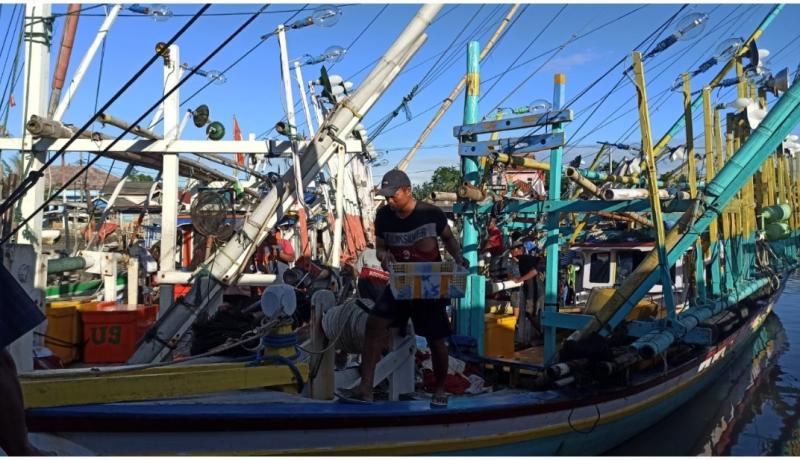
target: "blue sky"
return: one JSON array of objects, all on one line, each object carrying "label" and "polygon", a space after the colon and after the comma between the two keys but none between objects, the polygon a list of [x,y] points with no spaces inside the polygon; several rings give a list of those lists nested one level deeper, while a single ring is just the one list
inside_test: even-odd
[{"label": "blue sky", "polygon": [[[680,8],[680,4],[567,4],[530,4],[482,65],[482,112],[483,116],[504,99],[503,106],[523,106],[537,99],[552,99],[554,72],[566,73],[568,101],[607,70]],[[485,43],[509,5],[491,4],[447,4],[428,31],[429,40],[366,117],[364,125],[371,128],[398,105],[404,96],[432,69],[426,84],[409,105],[414,118],[407,123],[403,111],[375,141],[376,150],[384,151],[390,165],[375,170],[376,179],[401,159],[466,69],[466,38]],[[706,12],[711,16],[699,39],[681,42],[646,63],[654,136],[657,140],[680,114],[681,96],[673,91],[661,94],[683,71],[690,70],[714,54],[720,42],[731,37],[747,37],[771,8],[769,4],[693,4],[683,12]],[[417,4],[343,4],[343,16],[333,28],[310,27],[288,33],[289,55],[318,54],[331,45],[347,46],[363,31],[362,35],[331,72],[351,78],[357,87],[372,68],[356,73],[381,55],[418,10]],[[265,134],[284,114],[277,41],[271,37],[228,73],[226,84],[210,86],[183,108],[192,108],[202,103],[210,105],[212,118],[224,122],[230,139],[234,114],[244,133]],[[168,5],[176,16],[163,23],[129,13],[118,19],[107,39],[100,83],[98,88],[99,58],[95,60],[63,121],[81,126],[93,112],[97,90],[100,106],[149,58],[156,43],[170,38],[201,5],[193,4]],[[636,121],[635,94],[627,81],[609,98],[577,134],[573,135],[590,111],[585,108],[606,94],[622,75],[619,67],[575,103],[576,120],[565,127],[570,143],[578,146],[568,150],[566,158],[593,151],[596,140],[616,141]],[[248,17],[229,13],[254,12],[260,5],[215,4],[180,40],[182,63],[198,63]],[[414,181],[425,180],[437,166],[458,164],[452,127],[462,122],[463,93],[433,132],[408,169]],[[800,60],[797,21],[800,5],[787,5],[757,44],[772,51],[770,66],[776,71],[787,66],[793,74]],[[304,4],[274,4],[205,67],[222,70],[259,42],[259,37],[289,18]],[[161,65],[153,65],[108,112],[131,122],[160,97]],[[89,10],[81,17],[68,76],[74,71],[103,19],[103,6]],[[567,42],[572,35],[583,33],[643,6],[630,15],[586,37],[572,41],[560,51],[530,59]],[[10,110],[9,131],[19,135],[23,94],[21,81],[14,94],[18,105]],[[181,88],[182,100],[207,82],[198,75]],[[64,18],[55,21],[51,71],[54,67]],[[4,4],[0,13],[0,32],[8,29],[14,4]],[[692,80],[695,90],[711,79],[720,66]],[[205,133],[189,124],[182,138],[202,139]],[[304,66],[305,79],[317,78],[320,65]],[[622,141],[638,143],[640,138],[637,124]],[[713,92],[720,102],[732,101],[734,92]],[[518,64],[530,61],[512,72],[504,72],[518,56]],[[65,13],[66,4],[53,5],[54,13]],[[308,15],[317,5],[312,3],[297,18]],[[302,111],[298,111],[299,129],[304,129]],[[112,171],[118,175],[124,167],[116,163]],[[0,57],[1,66],[10,50],[4,49]],[[6,84],[8,69],[0,77],[0,84]],[[107,126],[103,131],[113,135],[119,131]],[[103,159],[98,165],[107,168],[111,162]],[[600,122],[622,116],[598,128]],[[433,67],[442,51],[445,56]],[[75,153],[67,161],[78,161]],[[370,27],[363,30],[379,14]]]}]

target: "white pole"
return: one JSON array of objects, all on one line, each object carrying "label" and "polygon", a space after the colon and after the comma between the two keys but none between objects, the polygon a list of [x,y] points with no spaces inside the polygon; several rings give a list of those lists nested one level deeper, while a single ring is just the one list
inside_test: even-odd
[{"label": "white pole", "polygon": [[[177,227],[179,163],[179,157],[177,153],[165,153],[162,158],[162,200],[160,253],[159,272],[171,271],[175,269]],[[177,139],[179,120],[180,91],[177,90],[164,100],[163,105],[164,124],[163,125],[164,139],[168,141]],[[165,64],[163,81],[165,94],[179,83],[182,72],[180,62],[179,47],[173,43],[169,50],[170,60]],[[159,315],[172,305],[174,288],[169,284],[161,284],[160,293],[160,304]]]},{"label": "white pole", "polygon": [[312,123],[311,115],[306,97],[305,86],[304,88],[302,74],[299,62],[295,61],[294,64],[295,76],[298,87],[299,87],[300,95],[303,107],[307,125],[309,133],[309,137],[313,137],[316,131]]},{"label": "white pole", "polygon": [[[52,37],[49,29],[45,26],[51,17],[51,5],[28,3],[25,7],[25,85],[23,93],[27,95],[23,103],[22,131],[24,135],[24,146],[30,146],[34,143],[32,137],[26,133],[25,124],[30,115],[47,115],[49,102],[48,81],[50,61],[49,43]],[[47,269],[46,261],[42,254],[41,232],[42,228],[42,213],[37,213],[17,235],[17,243],[28,244],[33,247],[35,255],[35,265],[33,283],[33,300],[40,309],[44,309]],[[29,332],[9,346],[9,350],[16,363],[18,371],[23,372],[31,371],[33,367],[33,333]],[[22,197],[21,212],[23,217],[30,216],[44,201],[44,181],[40,180]],[[46,159],[46,152],[23,150],[22,154],[25,171],[39,170]]]},{"label": "white pole", "polygon": [[324,118],[322,112],[319,101],[313,82],[308,83],[310,97],[314,111],[315,117],[317,121],[317,125],[320,126],[324,123]]},{"label": "white pole", "polygon": [[118,15],[123,4],[114,5],[99,29],[95,38],[75,72],[68,88],[64,96],[58,105],[54,114],[53,119],[60,122],[81,82],[85,73],[102,42]]},{"label": "white pole", "polygon": [[119,254],[109,253],[104,253],[101,260],[101,266],[104,294],[104,301],[110,302],[112,301],[116,301],[117,293],[116,285],[117,273],[117,261],[120,256]]},{"label": "white pole", "polygon": [[331,254],[331,259],[329,263],[332,267],[340,268],[340,257],[342,237],[344,204],[345,178],[345,148],[340,143],[337,147],[338,152],[336,196],[335,194],[336,217],[334,227],[334,233],[333,246]]},{"label": "white pole", "polygon": [[[285,33],[285,29],[283,25],[279,25],[277,31],[279,43],[280,53],[281,72],[286,101],[286,107],[287,121],[289,125],[288,130],[292,142],[296,139],[299,134],[295,120],[293,95],[291,87],[291,79],[288,61],[288,54]],[[295,182],[295,190],[298,204],[302,205],[303,201],[303,193],[304,189],[302,181],[301,164],[298,152],[294,148],[292,154],[292,159]]]},{"label": "white pole", "polygon": [[139,271],[139,260],[135,257],[130,257],[128,261],[127,274],[127,303],[129,307],[136,308],[138,304],[138,293]]}]

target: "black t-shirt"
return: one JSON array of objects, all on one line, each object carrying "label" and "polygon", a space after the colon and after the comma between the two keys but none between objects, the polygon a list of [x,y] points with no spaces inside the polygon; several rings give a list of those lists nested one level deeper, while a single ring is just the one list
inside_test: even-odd
[{"label": "black t-shirt", "polygon": [[534,256],[524,254],[519,257],[518,263],[519,271],[520,276],[523,276],[530,272],[533,268],[538,270],[538,258]]},{"label": "black t-shirt", "polygon": [[411,214],[404,218],[398,217],[389,206],[385,206],[378,210],[375,222],[375,232],[377,237],[384,240],[387,248],[393,255],[398,262],[432,262],[441,261],[441,257],[437,237],[441,235],[447,225],[447,220],[445,214],[440,208],[425,202],[418,201]]}]

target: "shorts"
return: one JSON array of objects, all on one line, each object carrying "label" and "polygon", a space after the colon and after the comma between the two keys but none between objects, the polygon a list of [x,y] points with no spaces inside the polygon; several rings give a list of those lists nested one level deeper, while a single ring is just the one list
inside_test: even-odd
[{"label": "shorts", "polygon": [[407,324],[409,318],[412,320],[416,334],[425,337],[429,342],[448,337],[452,334],[446,311],[446,306],[450,302],[446,299],[430,299],[396,300],[392,294],[391,289],[387,286],[371,311],[371,313],[382,318],[392,320],[391,326],[402,328]]}]

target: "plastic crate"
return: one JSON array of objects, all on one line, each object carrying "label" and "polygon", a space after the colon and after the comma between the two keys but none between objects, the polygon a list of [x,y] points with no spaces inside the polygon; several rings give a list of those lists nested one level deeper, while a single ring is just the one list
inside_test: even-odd
[{"label": "plastic crate", "polygon": [[85,363],[122,363],[128,360],[135,351],[140,338],[155,321],[158,307],[152,306],[138,305],[135,309],[131,309],[126,305],[119,305],[113,302],[102,302],[97,305],[97,311],[82,312]]},{"label": "plastic crate", "polygon": [[46,308],[47,326],[44,343],[54,354],[60,358],[63,364],[68,364],[79,359],[81,354],[82,325],[80,319],[80,312],[93,310],[97,302],[89,300],[70,300],[68,301],[54,301],[47,304]]},{"label": "plastic crate", "polygon": [[466,269],[452,261],[440,262],[395,263],[390,268],[390,276],[389,285],[396,300],[426,299],[441,299],[464,298],[466,290],[466,278],[469,273]]}]

